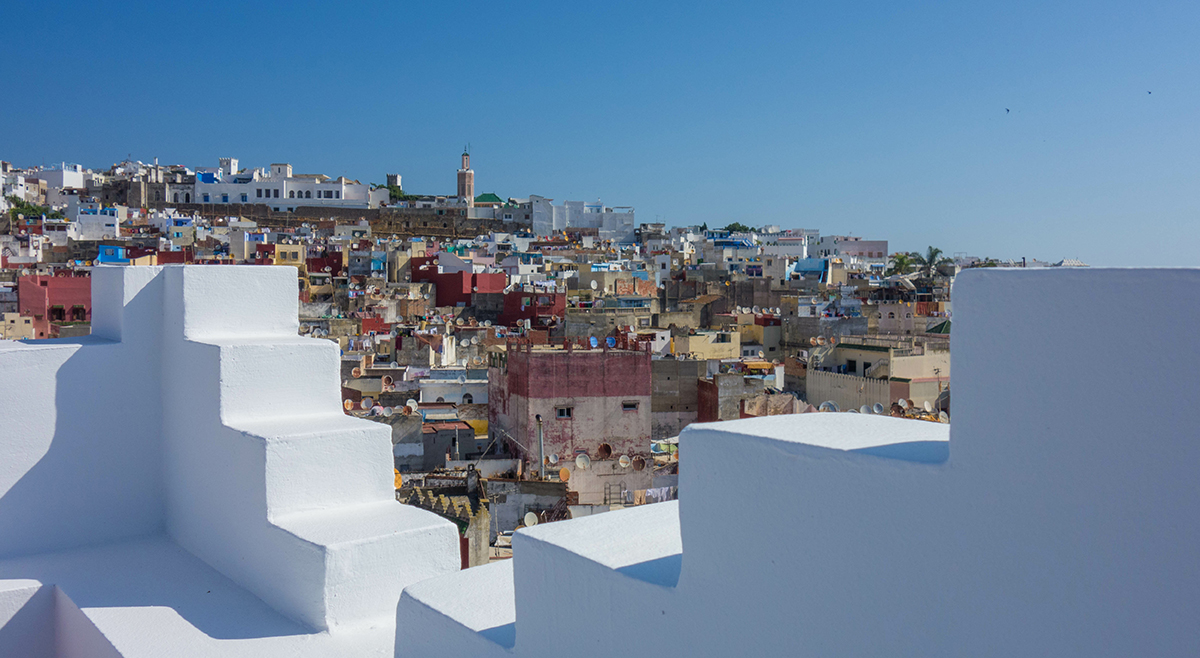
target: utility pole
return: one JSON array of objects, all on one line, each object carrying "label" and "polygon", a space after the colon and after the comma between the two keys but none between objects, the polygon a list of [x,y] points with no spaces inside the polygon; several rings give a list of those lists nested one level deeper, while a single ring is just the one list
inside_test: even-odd
[{"label": "utility pole", "polygon": [[546,459],[544,451],[544,442],[542,416],[539,413],[536,417],[539,447],[540,475],[540,479],[544,481],[546,477],[545,468]]}]

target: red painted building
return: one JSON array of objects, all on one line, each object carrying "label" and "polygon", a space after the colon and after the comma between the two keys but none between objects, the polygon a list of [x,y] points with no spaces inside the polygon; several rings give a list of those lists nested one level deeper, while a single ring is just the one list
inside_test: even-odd
[{"label": "red painted building", "polygon": [[468,306],[472,304],[471,296],[474,292],[485,293],[501,293],[507,285],[507,275],[503,273],[478,273],[468,272],[438,273],[437,256],[411,258],[411,267],[413,282],[433,282],[436,287],[436,306],[441,307]]},{"label": "red painted building", "polygon": [[570,350],[547,346],[510,345],[508,350],[489,370],[489,423],[509,435],[499,434],[502,439],[514,438],[534,453],[528,454],[523,446],[510,442],[511,450],[529,459],[531,468],[536,469],[539,463],[536,416],[541,415],[546,455],[555,454],[564,462],[583,452],[594,460],[623,454],[648,456],[651,432],[651,356],[648,352],[612,349]]},{"label": "red painted building", "polygon": [[566,300],[566,293],[538,291],[534,292],[524,292],[520,290],[505,293],[503,310],[499,318],[500,324],[510,326],[515,325],[517,321],[531,320],[532,327],[536,328],[550,325],[565,318]]},{"label": "red painted building", "polygon": [[50,326],[52,322],[91,322],[91,280],[88,274],[66,273],[60,276],[27,275],[18,278],[18,311],[21,316],[32,318],[35,338],[48,338],[52,335]]}]

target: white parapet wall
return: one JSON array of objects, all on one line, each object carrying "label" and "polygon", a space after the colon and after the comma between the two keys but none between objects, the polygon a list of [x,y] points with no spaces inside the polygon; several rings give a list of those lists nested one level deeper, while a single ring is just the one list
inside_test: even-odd
[{"label": "white parapet wall", "polygon": [[[457,530],[448,520],[395,502],[388,428],[344,416],[340,407],[338,347],[332,342],[299,337],[294,268],[251,266],[168,266],[164,267],[98,267],[93,273],[94,333],[83,339],[16,343],[0,340],[0,535],[0,655],[89,655],[97,637],[111,645],[113,655],[391,655],[394,639],[394,610],[404,586],[459,568]],[[175,613],[161,620],[153,611],[164,606]]]},{"label": "white parapet wall", "polygon": [[[954,341],[955,394],[951,425],[847,413],[772,417],[690,426],[680,435],[680,501],[539,526],[515,534],[513,563],[486,574],[469,571],[408,587],[398,609],[398,647],[414,647],[413,655],[581,656],[642,655],[701,656],[1193,656],[1200,652],[1194,613],[1200,609],[1200,532],[1199,441],[1200,414],[1192,372],[1200,362],[1200,342],[1194,339],[1200,270],[1080,270],[1031,272],[969,271],[957,281]],[[1106,300],[1141,299],[1160,312],[1152,324],[1133,314],[1114,315]],[[478,593],[491,598],[514,597],[488,614],[462,601]]]}]

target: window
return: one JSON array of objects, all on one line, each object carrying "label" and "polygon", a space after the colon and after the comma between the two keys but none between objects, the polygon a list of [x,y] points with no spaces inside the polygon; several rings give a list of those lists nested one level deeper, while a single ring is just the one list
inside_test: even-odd
[{"label": "window", "polygon": [[462,404],[473,404],[473,396],[468,393],[462,395]]},{"label": "window", "polygon": [[279,198],[280,194],[279,195],[280,190],[279,189],[275,189],[273,192],[273,197],[275,198]]},{"label": "window", "polygon": [[173,194],[173,201],[174,203],[178,203],[179,201],[179,196],[177,192]]},{"label": "window", "polygon": [[205,203],[209,203],[210,201],[210,195],[206,193],[206,194],[203,195],[203,202]]},{"label": "window", "polygon": [[289,193],[289,198],[295,198],[295,192],[294,190],[290,190]]},{"label": "window", "polygon": [[340,199],[340,190],[334,192],[334,198],[336,198]]},{"label": "window", "polygon": [[262,196],[262,190],[261,188],[257,188],[256,191],[256,196],[259,198],[263,197]]},{"label": "window", "polygon": [[305,192],[305,198],[312,198],[312,194],[311,190],[309,190]]},{"label": "window", "polygon": [[244,193],[242,194],[241,195],[241,202],[245,204],[248,200],[248,195]]},{"label": "window", "polygon": [[889,312],[888,314],[888,318],[891,319],[895,319],[895,313],[893,312]]},{"label": "window", "polygon": [[439,403],[444,403],[445,401],[443,397],[440,396],[436,398],[436,402]]},{"label": "window", "polygon": [[185,203],[190,203],[190,193],[185,193]]},{"label": "window", "polygon": [[222,203],[227,203],[229,202],[229,198],[228,194],[222,194]]},{"label": "window", "polygon": [[847,360],[846,365],[846,371],[852,373],[857,372],[857,360]]},{"label": "window", "polygon": [[571,419],[572,417],[573,407],[557,407],[556,410],[556,417],[559,419]]},{"label": "window", "polygon": [[622,412],[636,412],[639,406],[638,402],[626,401],[622,403]]}]

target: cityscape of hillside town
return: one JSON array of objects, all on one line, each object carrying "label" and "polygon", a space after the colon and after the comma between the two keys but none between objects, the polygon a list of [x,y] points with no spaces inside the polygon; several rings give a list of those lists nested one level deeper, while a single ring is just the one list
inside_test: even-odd
[{"label": "cityscape of hillside town", "polygon": [[[411,194],[395,172],[374,183],[295,172],[287,162],[248,167],[228,156],[208,168],[124,160],[103,171],[72,164],[0,170],[0,652],[2,656],[238,656],[729,655],[742,648],[753,655],[1022,655],[1088,646],[1088,655],[1119,655],[1153,631],[1164,656],[1193,640],[1159,612],[1197,601],[1191,582],[1172,598],[1145,584],[1194,557],[1196,532],[1180,530],[1183,552],[1157,551],[1165,538],[1080,514],[1079,468],[1055,443],[1107,476],[1122,467],[1145,473],[1087,493],[1121,519],[1149,499],[1164,510],[1188,510],[1196,495],[1173,498],[1195,460],[1132,461],[1103,446],[1132,421],[1080,416],[1075,427],[1036,422],[1014,432],[996,420],[1074,406],[1072,392],[1093,386],[1066,364],[1126,328],[1100,320],[1105,295],[1147,290],[1167,308],[1174,288],[1069,259],[1000,258],[942,251],[893,252],[887,236],[822,235],[820,228],[638,223],[634,207],[479,191],[468,151],[446,169],[447,194]],[[1023,346],[1026,322],[1050,322],[1042,347]],[[1038,578],[1009,570],[1014,550],[1039,565]],[[1043,527],[1008,511],[1045,504]],[[1090,537],[1100,542],[1103,559],[1076,559]],[[964,448],[951,459],[949,436],[963,419]],[[955,345],[957,396],[952,406],[951,338]],[[1124,619],[1123,588],[1140,613]],[[1055,315],[1084,308],[1069,328]],[[1113,625],[1093,638],[1087,630],[1103,620]],[[1046,454],[1037,467],[1022,450]]]}]

